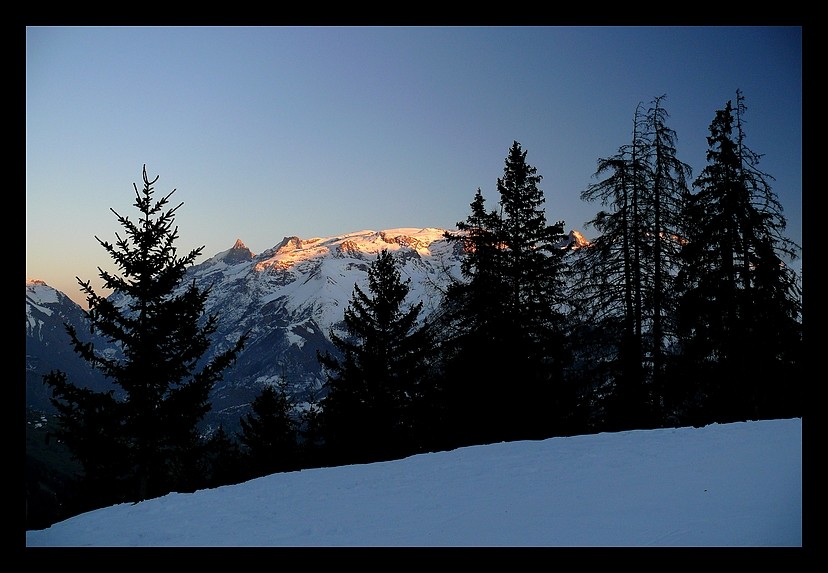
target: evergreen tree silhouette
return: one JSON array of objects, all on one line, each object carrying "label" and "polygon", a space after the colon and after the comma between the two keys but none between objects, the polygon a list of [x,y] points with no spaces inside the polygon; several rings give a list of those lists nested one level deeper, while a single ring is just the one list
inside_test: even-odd
[{"label": "evergreen tree silhouette", "polygon": [[326,395],[321,402],[321,425],[326,449],[335,462],[370,461],[398,457],[416,451],[415,404],[422,392],[420,385],[429,370],[430,333],[427,325],[419,326],[418,320],[423,304],[422,300],[404,309],[404,304],[409,291],[409,279],[403,281],[392,254],[383,249],[368,269],[368,293],[355,284],[351,302],[344,312],[345,334],[331,331],[331,338],[341,357],[326,353],[317,355],[327,372]]},{"label": "evergreen tree silhouette", "polygon": [[242,444],[246,447],[250,470],[254,478],[276,472],[296,469],[299,464],[298,434],[299,424],[294,412],[295,406],[287,396],[286,381],[283,377],[278,386],[265,386],[251,404],[253,411],[240,419],[242,433],[240,437]]},{"label": "evergreen tree silhouette", "polygon": [[114,291],[108,298],[97,294],[88,281],[78,281],[87,298],[90,327],[118,346],[121,354],[113,356],[96,351],[92,343],[84,342],[70,325],[66,325],[75,352],[113,381],[118,390],[95,392],[74,386],[63,372],[56,371],[46,375],[43,381],[50,387],[60,426],[58,434],[82,465],[84,484],[97,503],[143,500],[177,490],[191,490],[198,477],[200,442],[198,424],[210,408],[209,391],[239,354],[247,335],[209,360],[202,360],[217,326],[217,315],[204,316],[204,304],[210,291],[183,284],[185,273],[203,248],[194,249],[182,258],[176,255],[177,227],[172,226],[178,206],[169,208],[169,200],[174,191],[156,200],[153,186],[159,177],[149,181],[144,165],[142,191],[135,187],[135,204],[141,217],[135,222],[111,209],[127,235],[112,244],[96,237],[120,270],[120,275],[99,269],[104,288]]},{"label": "evergreen tree silhouette", "polygon": [[787,263],[797,258],[799,247],[783,235],[786,225],[781,206],[770,184],[772,177],[758,169],[759,156],[745,144],[744,117],[746,110],[742,93],[737,91],[735,108],[729,100],[723,109],[717,111],[709,129],[707,165],[693,184],[696,190],[687,208],[688,234],[682,253],[684,264],[678,277],[680,294],[679,327],[682,354],[675,371],[685,382],[683,395],[675,400],[686,405],[685,416],[695,423],[720,422],[801,415],[801,355],[802,351],[801,292],[796,274]]},{"label": "evergreen tree silhouette", "polygon": [[665,124],[668,116],[661,96],[654,99],[646,112],[640,104],[634,114],[632,141],[613,156],[599,160],[595,176],[601,179],[580,194],[584,201],[600,201],[608,210],[602,210],[588,223],[602,233],[571,259],[572,284],[577,286],[570,299],[583,336],[579,342],[580,366],[591,370],[592,377],[580,373],[583,387],[592,386],[598,410],[595,423],[612,430],[659,426],[666,418],[664,400],[666,382],[665,371],[667,349],[674,336],[675,292],[673,282],[680,263],[679,253],[683,239],[682,220],[683,207],[688,195],[687,179],[692,175],[690,167],[678,159],[675,145],[676,133]]},{"label": "evergreen tree silhouette", "polygon": [[203,473],[205,477],[201,487],[211,488],[231,484],[239,483],[249,477],[242,467],[243,457],[237,440],[226,432],[222,424],[209,437],[204,444],[203,463]]},{"label": "evergreen tree silhouette", "polygon": [[446,394],[453,435],[459,444],[546,436],[562,430],[573,405],[565,397],[563,372],[567,363],[564,317],[562,310],[565,274],[563,221],[548,226],[544,206],[545,200],[536,168],[526,162],[527,153],[516,140],[508,151],[502,178],[497,179],[499,211],[487,211],[479,188],[471,205],[471,215],[457,226],[464,233],[449,234],[448,238],[462,245],[464,256],[461,268],[465,279],[448,289],[444,303],[445,340],[443,344]]}]

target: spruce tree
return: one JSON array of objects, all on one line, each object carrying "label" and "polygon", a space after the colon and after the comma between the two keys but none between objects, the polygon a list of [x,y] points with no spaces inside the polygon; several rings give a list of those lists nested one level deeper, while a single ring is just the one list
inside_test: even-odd
[{"label": "spruce tree", "polygon": [[247,458],[252,477],[257,477],[277,472],[292,470],[298,468],[298,421],[294,414],[295,406],[287,396],[286,381],[282,378],[278,386],[265,386],[252,403],[252,412],[241,418],[240,423],[242,432],[240,436],[241,442],[247,449]]},{"label": "spruce tree", "polygon": [[324,439],[323,412],[321,404],[324,387],[317,390],[311,389],[307,396],[307,400],[300,412],[298,431],[299,455],[300,464],[302,468],[315,467],[324,464]]},{"label": "spruce tree", "polygon": [[729,100],[723,109],[717,111],[710,126],[708,164],[693,184],[696,190],[687,208],[688,231],[687,242],[682,251],[684,265],[678,277],[680,294],[679,327],[682,354],[676,366],[677,373],[684,381],[684,415],[695,423],[702,423],[801,415],[801,294],[797,276],[787,263],[798,257],[798,246],[783,235],[786,225],[781,206],[770,184],[772,177],[758,169],[759,156],[746,145],[744,128],[746,107],[741,92],[737,91],[735,108]]},{"label": "spruce tree", "polygon": [[621,427],[640,422],[647,402],[644,386],[643,299],[642,237],[646,236],[644,198],[646,194],[649,167],[645,160],[645,117],[640,103],[634,114],[632,142],[621,147],[616,155],[599,159],[595,177],[600,179],[581,193],[581,200],[598,201],[609,210],[600,210],[588,224],[600,232],[586,248],[578,250],[571,259],[572,285],[576,290],[569,298],[577,334],[578,374],[581,388],[595,397],[612,395],[612,405],[594,397],[595,406],[590,423],[594,429],[606,428],[607,414],[619,421],[610,423]]},{"label": "spruce tree", "polygon": [[120,275],[99,269],[104,288],[113,291],[107,298],[96,293],[89,281],[78,281],[87,298],[90,327],[119,348],[119,355],[104,354],[82,339],[70,325],[66,325],[75,351],[116,385],[111,392],[100,393],[75,387],[62,372],[52,372],[43,378],[52,391],[52,401],[59,413],[60,437],[83,465],[85,484],[99,496],[95,503],[142,500],[177,490],[189,490],[198,479],[200,435],[198,425],[210,408],[209,392],[241,350],[247,336],[209,360],[202,360],[217,326],[217,315],[204,316],[204,305],[209,292],[183,283],[187,269],[201,253],[202,247],[177,257],[178,228],[173,226],[176,210],[183,204],[171,208],[168,203],[175,190],[156,200],[153,186],[159,177],[149,181],[144,165],[142,191],[135,186],[135,204],[141,217],[135,222],[111,209],[126,234],[113,244],[95,237],[120,269]]},{"label": "spruce tree", "polygon": [[614,430],[659,425],[665,420],[664,407],[666,353],[675,332],[673,321],[675,301],[673,281],[680,263],[679,254],[683,234],[681,215],[688,192],[687,183],[691,168],[677,158],[674,131],[666,125],[667,114],[661,96],[655,98],[647,112],[640,104],[634,113],[632,143],[621,147],[615,156],[599,160],[595,178],[604,177],[581,193],[581,199],[589,201],[600,200],[605,209],[588,222],[601,233],[588,248],[580,250],[572,260],[573,284],[578,286],[571,299],[585,337],[578,343],[583,365],[592,371],[599,411],[597,415],[603,427]]},{"label": "spruce tree", "polygon": [[563,430],[572,405],[568,400],[564,401],[563,374],[567,359],[562,295],[565,277],[563,221],[548,226],[544,206],[545,200],[536,168],[525,161],[527,153],[516,140],[508,151],[502,178],[497,179],[500,211],[487,212],[479,188],[472,205],[472,213],[465,222],[458,223],[460,234],[448,236],[464,245],[463,271],[466,282],[450,289],[445,300],[446,319],[451,326],[449,340],[444,342],[446,387],[456,434],[461,443],[546,436]]},{"label": "spruce tree", "polygon": [[482,193],[479,187],[470,206],[471,211],[466,220],[457,223],[458,234],[446,232],[446,238],[460,246],[462,279],[450,284],[443,298],[439,325],[443,388],[442,400],[445,411],[445,447],[451,447],[499,441],[508,433],[509,422],[502,414],[503,403],[500,395],[504,381],[510,377],[513,368],[508,360],[498,359],[510,343],[509,291],[504,267],[499,214],[495,211],[487,211]]},{"label": "spruce tree", "polygon": [[416,450],[416,403],[423,391],[420,385],[429,370],[430,335],[427,325],[419,326],[418,320],[423,304],[422,300],[404,308],[409,289],[409,279],[403,281],[392,254],[383,249],[368,269],[368,293],[356,285],[349,305],[344,312],[345,334],[331,331],[331,339],[341,356],[326,353],[317,355],[327,372],[326,395],[321,402],[321,424],[326,449],[334,462],[370,461],[399,457]]},{"label": "spruce tree", "polygon": [[234,436],[229,435],[221,424],[207,439],[204,444],[203,463],[203,487],[212,488],[241,482],[249,477],[243,468],[243,456],[238,443]]},{"label": "spruce tree", "polygon": [[680,265],[679,255],[682,244],[686,239],[682,221],[682,211],[689,194],[688,181],[692,174],[691,167],[678,159],[676,147],[676,133],[665,124],[669,116],[662,103],[665,95],[653,99],[653,107],[649,110],[647,124],[650,129],[649,161],[652,175],[650,199],[651,227],[650,245],[652,254],[652,274],[650,294],[651,307],[650,320],[651,341],[652,402],[656,424],[664,415],[664,395],[671,391],[667,386],[665,374],[667,344],[675,335],[674,321],[676,300],[674,279]]}]

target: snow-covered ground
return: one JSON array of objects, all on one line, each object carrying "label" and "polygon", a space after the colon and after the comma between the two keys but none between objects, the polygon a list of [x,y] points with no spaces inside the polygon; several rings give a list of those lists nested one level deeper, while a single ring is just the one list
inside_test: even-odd
[{"label": "snow-covered ground", "polygon": [[414,456],[398,461],[307,470],[270,475],[241,484],[184,494],[175,493],[136,504],[123,504],[78,515],[43,530],[26,532],[26,546],[209,547],[215,546],[374,547],[532,547],[801,547],[803,539],[802,419],[790,419],[714,425],[705,427],[631,431],[478,446]]}]

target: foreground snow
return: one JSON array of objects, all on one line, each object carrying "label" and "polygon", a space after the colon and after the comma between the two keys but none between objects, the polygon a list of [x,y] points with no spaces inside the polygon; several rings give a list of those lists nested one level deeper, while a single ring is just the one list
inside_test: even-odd
[{"label": "foreground snow", "polygon": [[275,474],[240,484],[185,494],[174,494],[136,504],[123,504],[86,513],[26,535],[26,546],[120,546],[125,547],[204,546],[547,546],[683,546],[800,547],[802,543],[802,419],[791,419],[644,431],[635,431],[486,445],[415,456],[397,461]]}]

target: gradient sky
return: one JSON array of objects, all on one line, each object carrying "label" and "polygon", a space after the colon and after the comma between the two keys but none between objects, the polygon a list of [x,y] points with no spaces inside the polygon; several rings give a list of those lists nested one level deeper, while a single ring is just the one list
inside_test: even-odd
[{"label": "gradient sky", "polygon": [[742,90],[747,108],[746,145],[763,156],[759,167],[774,178],[773,188],[783,205],[788,237],[802,245],[802,27],[29,27],[26,31],[26,273],[84,303],[75,276],[99,286],[97,266],[113,271],[111,260],[94,236],[111,242],[122,229],[110,208],[137,221],[133,184],[141,188],[144,163],[159,198],[176,188],[172,201],[185,203],[177,212],[179,256],[204,245],[200,262],[242,240],[255,254],[274,246],[285,236],[326,237],[359,230],[404,227],[453,227],[467,216],[478,186],[492,209],[497,203],[496,183],[513,140],[519,141],[541,176],[548,220],[594,237],[595,231],[585,225],[602,207],[580,200],[580,193],[595,180],[596,162],[629,142],[636,106],[664,94],[669,126],[677,133],[677,157],[692,166],[694,177],[705,167],[708,129],[715,113]]}]

